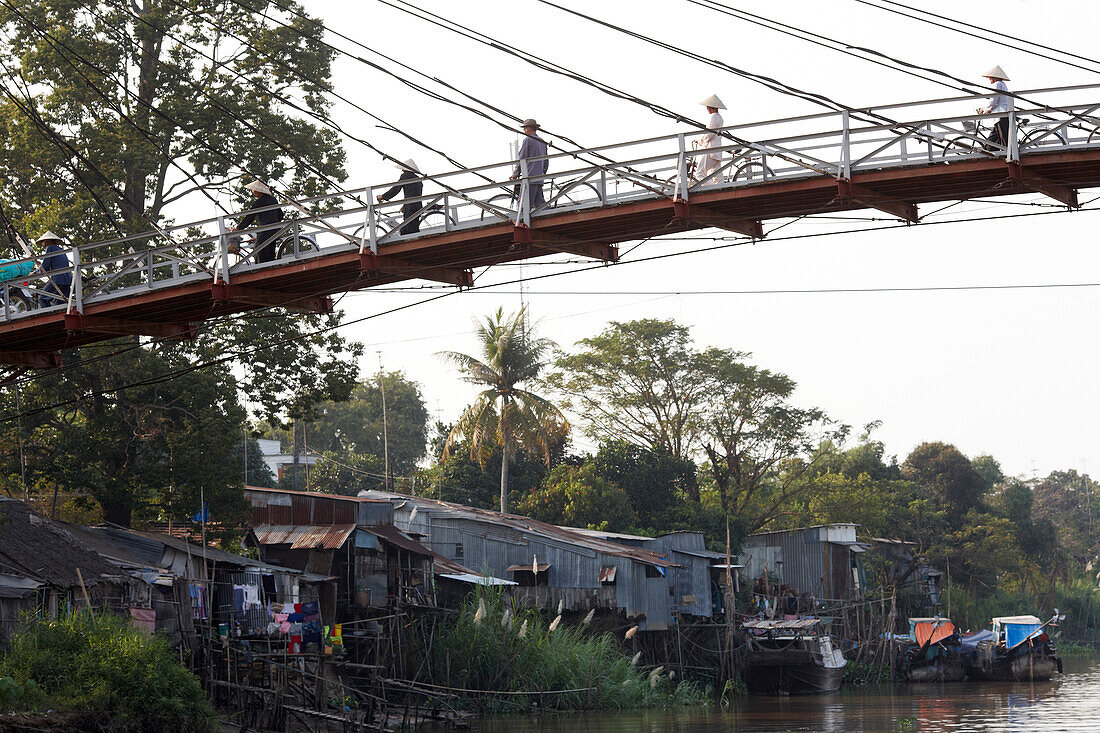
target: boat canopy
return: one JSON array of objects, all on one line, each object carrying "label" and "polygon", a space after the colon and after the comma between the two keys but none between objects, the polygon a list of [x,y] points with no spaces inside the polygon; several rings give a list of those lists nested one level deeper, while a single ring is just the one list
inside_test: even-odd
[{"label": "boat canopy", "polygon": [[910,637],[922,647],[926,645],[937,643],[952,636],[956,631],[954,624],[947,618],[935,617],[937,618],[910,618]]},{"label": "boat canopy", "polygon": [[809,629],[821,623],[820,619],[775,619],[773,620],[764,619],[760,620],[753,620],[747,621],[742,624],[742,628],[751,629],[770,630],[774,629],[801,630]]}]

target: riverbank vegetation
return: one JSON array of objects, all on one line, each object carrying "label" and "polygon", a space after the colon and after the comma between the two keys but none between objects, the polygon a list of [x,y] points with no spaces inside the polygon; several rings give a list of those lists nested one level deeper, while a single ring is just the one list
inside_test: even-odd
[{"label": "riverbank vegetation", "polygon": [[640,669],[612,635],[588,632],[588,624],[563,624],[560,616],[548,622],[540,609],[513,610],[501,593],[486,590],[473,594],[427,649],[422,649],[426,683],[438,685],[459,695],[467,707],[487,712],[520,712],[538,709],[622,709],[707,703],[711,692],[696,683],[679,679],[668,669]]},{"label": "riverbank vegetation", "polygon": [[0,697],[6,710],[41,712],[48,710],[74,715],[104,731],[143,733],[203,733],[214,730],[215,716],[196,677],[180,665],[177,657],[162,639],[145,635],[126,619],[108,614],[91,615],[86,612],[69,612],[53,620],[28,619],[9,639],[9,649],[0,656]]}]

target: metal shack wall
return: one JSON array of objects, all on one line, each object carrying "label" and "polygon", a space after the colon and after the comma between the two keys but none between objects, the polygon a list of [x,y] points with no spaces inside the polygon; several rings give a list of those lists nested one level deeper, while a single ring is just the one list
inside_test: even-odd
[{"label": "metal shack wall", "polygon": [[768,572],[775,575],[798,592],[809,592],[819,599],[830,597],[831,585],[828,576],[828,544],[820,541],[816,527],[787,532],[779,532],[753,536],[746,539],[740,558],[747,571],[749,580],[753,581],[763,573],[766,564]]},{"label": "metal shack wall", "polygon": [[671,612],[687,615],[709,618],[712,614],[712,599],[710,575],[710,559],[687,554],[680,550],[701,551],[705,550],[705,541],[701,532],[677,532],[657,537],[646,545],[646,549],[663,554],[671,561],[681,566],[668,569],[668,581],[673,588],[669,606]]},{"label": "metal shack wall", "polygon": [[[585,610],[592,607],[597,593],[611,603],[610,607],[623,610],[628,617],[646,615],[648,625],[642,629],[667,628],[672,622],[668,580],[662,577],[646,579],[645,565],[628,558],[605,554],[584,546],[531,533],[512,527],[473,520],[420,506],[415,512],[411,502],[394,509],[394,523],[403,530],[424,535],[423,543],[436,552],[458,561],[473,570],[509,580],[513,579],[507,568],[514,565],[530,565],[537,556],[539,564],[551,564],[548,581],[550,589],[560,589],[566,592],[552,594],[555,599],[562,598],[566,609]],[[600,567],[617,567],[613,602],[599,580]],[[461,557],[457,552],[458,545],[462,546]]]}]

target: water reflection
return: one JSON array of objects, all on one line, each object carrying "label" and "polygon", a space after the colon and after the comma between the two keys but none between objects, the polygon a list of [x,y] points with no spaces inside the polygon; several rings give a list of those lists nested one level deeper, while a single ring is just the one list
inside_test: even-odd
[{"label": "water reflection", "polygon": [[[729,733],[777,733],[794,732],[835,733],[919,731],[929,733],[958,733],[974,731],[993,733],[1068,733],[1100,730],[1100,658],[1067,659],[1066,674],[1042,683],[997,683],[975,682],[859,688],[824,697],[742,698],[730,709],[684,710],[621,714],[548,715],[541,718],[499,718],[474,721],[473,729],[482,733]],[[432,733],[443,730],[426,728]]]}]

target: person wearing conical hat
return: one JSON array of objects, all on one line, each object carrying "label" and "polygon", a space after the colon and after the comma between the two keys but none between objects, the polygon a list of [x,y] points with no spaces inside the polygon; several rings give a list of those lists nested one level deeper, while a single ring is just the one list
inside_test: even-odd
[{"label": "person wearing conical hat", "polygon": [[261,225],[272,225],[258,230],[255,234],[256,245],[253,249],[253,261],[257,263],[272,262],[276,257],[275,243],[272,239],[278,229],[277,224],[282,221],[284,215],[281,208],[268,208],[278,206],[278,202],[271,190],[263,181],[255,180],[245,186],[253,194],[254,200],[246,215],[240,219],[233,231],[246,229],[254,223]]},{"label": "person wearing conical hat", "polygon": [[40,271],[48,276],[48,283],[41,289],[50,295],[39,294],[39,307],[45,307],[65,303],[70,293],[72,282],[71,264],[67,254],[64,240],[58,235],[50,231],[46,231],[35,240],[35,244],[44,246],[46,255],[43,259]]},{"label": "person wearing conical hat", "polygon": [[382,194],[376,195],[376,200],[380,203],[390,200],[403,190],[405,202],[402,207],[402,218],[404,223],[400,230],[400,234],[412,234],[418,232],[420,227],[420,217],[415,215],[424,207],[423,201],[409,199],[417,199],[423,195],[423,183],[420,177],[420,172],[414,160],[410,158],[400,163],[396,167],[401,171],[398,183]]},{"label": "person wearing conical hat", "polygon": [[[545,204],[545,200],[543,188],[543,177],[548,169],[549,160],[537,158],[544,158],[548,152],[548,145],[538,134],[540,126],[535,119],[529,118],[522,122],[524,138],[518,153],[519,160],[527,160],[526,169],[528,180],[528,197],[529,207],[532,212]],[[511,179],[518,179],[522,173],[521,163],[516,162]],[[517,184],[516,191],[521,190],[521,185]]]},{"label": "person wearing conical hat", "polygon": [[[979,114],[1009,113],[1010,105],[1006,83],[1009,79],[1000,65],[996,65],[981,75],[987,79],[995,91],[994,95],[987,101],[985,106],[977,110]],[[986,145],[986,149],[992,152],[998,152],[1007,147],[1010,118],[1005,115],[998,119],[994,126],[989,139],[991,144]]]},{"label": "person wearing conical hat", "polygon": [[[726,108],[718,96],[713,94],[699,103],[711,114],[707,124],[707,132],[699,139],[699,148],[708,149],[721,147],[721,138],[716,131],[724,126],[724,121],[718,110]],[[695,179],[702,181],[706,180],[710,174],[721,166],[722,153],[717,151],[712,153],[705,153],[697,158]]]}]

